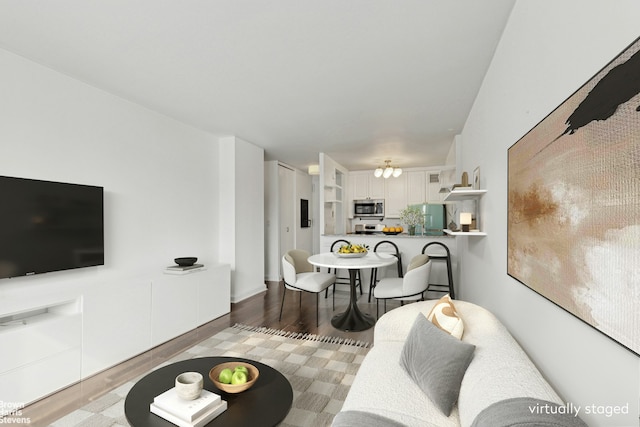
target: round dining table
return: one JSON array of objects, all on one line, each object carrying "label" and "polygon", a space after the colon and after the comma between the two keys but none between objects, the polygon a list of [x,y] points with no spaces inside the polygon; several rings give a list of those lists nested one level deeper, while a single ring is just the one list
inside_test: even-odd
[{"label": "round dining table", "polygon": [[346,256],[332,252],[316,254],[309,257],[308,262],[314,266],[335,269],[346,269],[349,271],[350,285],[350,300],[346,310],[332,318],[331,323],[337,329],[345,331],[362,331],[373,327],[376,321],[371,315],[361,312],[357,305],[356,278],[357,271],[361,269],[376,268],[384,267],[396,263],[397,259],[394,255],[387,253],[373,252],[369,251],[365,256],[354,256],[352,253]]}]

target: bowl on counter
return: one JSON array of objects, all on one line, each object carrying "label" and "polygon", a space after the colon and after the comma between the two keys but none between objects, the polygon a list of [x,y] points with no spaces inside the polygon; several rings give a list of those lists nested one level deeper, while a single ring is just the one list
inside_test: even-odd
[{"label": "bowl on counter", "polygon": [[197,260],[197,257],[180,257],[174,259],[174,262],[180,266],[183,267],[193,266]]}]

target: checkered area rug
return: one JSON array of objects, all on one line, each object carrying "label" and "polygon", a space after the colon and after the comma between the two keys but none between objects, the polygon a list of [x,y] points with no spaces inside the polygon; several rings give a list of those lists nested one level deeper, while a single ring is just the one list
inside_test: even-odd
[{"label": "checkered area rug", "polygon": [[[363,359],[370,347],[369,343],[339,338],[287,332],[279,330],[236,324],[194,346],[158,367],[164,366],[178,361],[197,357],[218,356],[241,357],[254,360],[271,366],[282,373],[290,381],[294,394],[291,410],[280,425],[281,427],[300,426],[329,426],[335,415],[341,408],[344,400]],[[124,413],[124,400],[129,390],[144,374],[51,424],[57,427],[91,427],[128,426]]]}]

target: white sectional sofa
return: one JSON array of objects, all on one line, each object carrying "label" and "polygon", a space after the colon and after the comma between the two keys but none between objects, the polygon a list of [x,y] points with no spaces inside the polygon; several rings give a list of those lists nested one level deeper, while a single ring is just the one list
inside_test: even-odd
[{"label": "white sectional sofa", "polygon": [[[521,425],[585,426],[583,422],[571,414],[560,420],[545,421],[542,416],[537,422],[535,412],[545,413],[544,401],[564,405],[562,401],[507,330],[492,313],[483,308],[468,302],[454,300],[455,308],[464,324],[463,342],[475,345],[471,361],[463,377],[457,401],[449,416],[445,415],[420,388],[399,362],[405,343],[419,312],[426,316],[437,301],[425,301],[409,304],[392,310],[381,316],[375,327],[373,347],[367,355],[361,366],[340,412],[334,419],[334,426],[381,425],[430,426],[445,427],[452,426],[491,425],[495,427],[511,423],[500,424],[495,415],[487,412],[484,423],[476,419],[483,410],[491,406],[511,421],[524,417]],[[520,414],[516,415],[498,407],[509,398],[530,398],[516,401]],[[532,408],[527,411],[525,402]]]}]

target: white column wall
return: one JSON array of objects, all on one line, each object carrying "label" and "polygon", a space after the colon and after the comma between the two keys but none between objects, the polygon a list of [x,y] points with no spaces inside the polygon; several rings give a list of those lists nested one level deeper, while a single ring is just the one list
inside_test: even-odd
[{"label": "white column wall", "polygon": [[219,138],[219,156],[220,186],[218,206],[220,214],[219,232],[220,236],[218,242],[220,261],[231,265],[231,302],[235,303],[266,290],[264,279],[264,247],[264,150],[235,136]]}]

